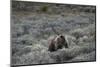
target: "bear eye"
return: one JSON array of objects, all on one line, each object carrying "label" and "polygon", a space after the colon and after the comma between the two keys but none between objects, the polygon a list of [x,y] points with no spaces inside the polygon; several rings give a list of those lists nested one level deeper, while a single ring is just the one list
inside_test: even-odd
[{"label": "bear eye", "polygon": [[63,38],[63,36],[59,36],[62,38]]}]

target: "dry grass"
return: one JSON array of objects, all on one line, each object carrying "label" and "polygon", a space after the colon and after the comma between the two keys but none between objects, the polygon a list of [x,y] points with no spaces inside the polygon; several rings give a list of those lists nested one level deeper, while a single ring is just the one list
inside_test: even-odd
[{"label": "dry grass", "polygon": [[[48,11],[47,14],[43,14],[33,13],[26,11],[27,12],[16,11],[16,12],[12,14],[12,27],[11,25],[12,31],[12,64],[15,65],[19,65],[36,64],[54,63],[70,62],[85,61],[95,61],[96,59],[95,54],[96,50],[95,37],[96,34],[95,29],[95,14],[93,13],[89,13],[81,12],[76,15],[76,14],[68,13],[67,14],[65,10],[65,12],[63,13],[67,15],[62,15],[62,12],[59,14],[48,14]],[[51,27],[52,26],[54,26],[56,31],[57,31],[65,35],[65,37],[68,42],[68,44],[69,48],[65,48],[57,50],[58,51],[50,52],[48,50],[48,38],[54,36],[55,34]],[[42,11],[46,12],[45,11],[50,8],[44,7],[43,6]],[[59,11],[62,11],[61,8]],[[89,19],[90,18],[92,19]]]}]

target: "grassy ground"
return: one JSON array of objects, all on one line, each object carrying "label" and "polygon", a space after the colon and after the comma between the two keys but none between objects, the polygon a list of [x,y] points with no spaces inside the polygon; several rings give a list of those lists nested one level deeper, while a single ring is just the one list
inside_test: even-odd
[{"label": "grassy ground", "polygon": [[[88,61],[95,61],[96,59],[95,52],[96,54],[96,49],[95,38],[96,34],[95,29],[95,14],[93,13],[84,12],[74,13],[66,13],[66,12],[62,14],[58,14],[40,13],[40,14],[32,12],[24,11],[14,11],[11,16],[11,25],[12,33],[11,31],[12,37],[12,64],[15,65],[19,65],[36,64],[54,63],[71,62]],[[67,41],[68,39],[69,46],[68,44],[69,48],[66,48],[60,49],[54,52],[49,52],[48,49],[48,39],[53,36],[56,35],[52,29],[51,26],[53,26],[57,32],[58,32],[65,35],[66,39]],[[44,7],[42,11],[46,11],[47,7]]]}]

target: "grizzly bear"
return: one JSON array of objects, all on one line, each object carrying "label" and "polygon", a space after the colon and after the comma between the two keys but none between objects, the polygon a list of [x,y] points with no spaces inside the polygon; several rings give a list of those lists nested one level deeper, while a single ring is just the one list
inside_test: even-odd
[{"label": "grizzly bear", "polygon": [[49,49],[47,49],[51,52],[59,50],[57,49],[62,49],[63,47],[68,48],[68,43],[63,35],[58,35],[49,40]]}]

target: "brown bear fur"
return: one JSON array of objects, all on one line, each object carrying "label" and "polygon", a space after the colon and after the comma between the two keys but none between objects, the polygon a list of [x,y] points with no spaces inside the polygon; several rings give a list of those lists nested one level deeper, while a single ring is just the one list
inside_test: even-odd
[{"label": "brown bear fur", "polygon": [[60,35],[56,36],[49,40],[49,49],[48,50],[52,52],[53,51],[55,51],[59,49],[62,49],[63,47],[68,48],[68,43],[63,35]]}]

